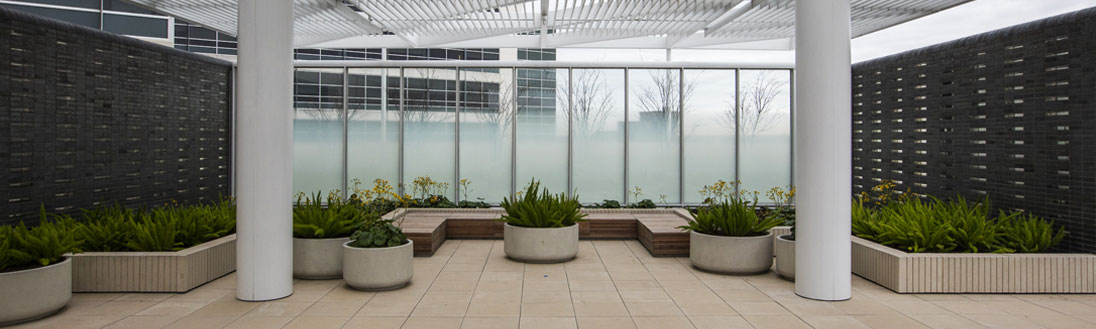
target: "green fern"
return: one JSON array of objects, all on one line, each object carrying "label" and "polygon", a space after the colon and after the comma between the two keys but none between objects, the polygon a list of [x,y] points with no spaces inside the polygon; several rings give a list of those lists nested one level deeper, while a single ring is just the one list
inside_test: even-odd
[{"label": "green fern", "polygon": [[1055,230],[1053,223],[1039,217],[1027,214],[1016,214],[1001,221],[1000,225],[1001,231],[1001,246],[1020,253],[1040,253],[1048,250],[1059,243],[1065,237],[1066,231],[1061,227]]},{"label": "green fern", "polygon": [[760,218],[750,202],[736,198],[731,198],[720,203],[714,203],[708,206],[699,208],[687,224],[678,228],[705,234],[724,236],[758,236],[767,234],[769,230],[783,222],[781,218],[774,216]]},{"label": "green fern", "polygon": [[107,207],[98,207],[92,210],[82,210],[82,222],[74,232],[83,243],[82,248],[89,251],[122,251],[127,250],[126,244],[131,238],[132,233],[129,229],[137,215],[137,211],[126,208],[118,204]]},{"label": "green fern", "polygon": [[156,209],[149,213],[141,213],[135,221],[131,222],[131,227],[132,237],[126,244],[127,248],[136,251],[176,251],[184,249],[186,247],[183,242],[177,240],[179,233],[178,227],[179,215],[178,213],[161,209]]},{"label": "green fern", "polygon": [[62,217],[50,218],[42,206],[40,210],[40,225],[29,229],[23,222],[16,226],[0,226],[0,270],[30,266],[47,266],[61,261],[66,253],[80,252],[80,241],[75,238],[70,229],[74,224],[70,218]]},{"label": "green fern", "polygon": [[577,196],[569,198],[564,194],[552,195],[547,189],[541,190],[539,181],[532,180],[523,193],[505,198],[501,201],[501,207],[506,210],[506,214],[502,216],[499,220],[514,226],[537,228],[548,228],[569,227],[585,220],[586,215],[580,212],[581,205],[578,201]]},{"label": "green fern", "polygon": [[335,196],[328,196],[327,201],[327,206],[322,205],[320,193],[318,192],[311,197],[304,199],[304,203],[299,197],[293,210],[293,236],[297,238],[318,239],[325,238],[348,237],[354,232],[356,227],[365,220],[367,211],[356,204],[345,202]]}]

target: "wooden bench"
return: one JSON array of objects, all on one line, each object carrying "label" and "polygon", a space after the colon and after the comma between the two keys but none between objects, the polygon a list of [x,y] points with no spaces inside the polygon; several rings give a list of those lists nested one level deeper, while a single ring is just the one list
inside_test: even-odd
[{"label": "wooden bench", "polygon": [[[588,214],[587,221],[580,223],[580,239],[638,239],[653,256],[688,256],[689,234],[676,227],[685,224],[688,214],[684,209],[584,209],[583,212]],[[502,208],[476,209],[454,209],[402,208],[385,215],[385,219],[393,219],[399,222],[408,238],[414,241],[415,256],[431,256],[446,239],[503,239],[503,223],[497,220],[505,213]]]}]

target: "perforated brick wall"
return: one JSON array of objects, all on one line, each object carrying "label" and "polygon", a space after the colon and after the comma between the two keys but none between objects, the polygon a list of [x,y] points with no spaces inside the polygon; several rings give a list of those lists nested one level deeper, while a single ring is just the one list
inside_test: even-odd
[{"label": "perforated brick wall", "polygon": [[4,172],[0,189],[0,223],[36,222],[40,204],[52,211],[73,211],[102,203],[120,202],[132,206],[161,204],[174,200],[184,203],[200,202],[230,194],[230,63],[61,22],[0,8],[0,169]]},{"label": "perforated brick wall", "polygon": [[1023,209],[1054,220],[1066,227],[1070,234],[1060,247],[1061,251],[1096,253],[1096,87],[1096,8],[1080,11],[853,65],[853,192],[867,191],[884,179],[899,183],[898,189],[945,198],[957,195],[973,198],[988,196],[994,206],[1006,209]]}]

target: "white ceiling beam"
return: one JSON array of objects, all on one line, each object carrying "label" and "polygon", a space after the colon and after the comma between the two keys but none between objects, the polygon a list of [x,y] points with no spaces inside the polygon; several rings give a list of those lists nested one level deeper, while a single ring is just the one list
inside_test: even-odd
[{"label": "white ceiling beam", "polygon": [[712,31],[718,30],[748,11],[753,8],[753,0],[742,0],[722,14],[707,24],[703,29],[705,36]]}]

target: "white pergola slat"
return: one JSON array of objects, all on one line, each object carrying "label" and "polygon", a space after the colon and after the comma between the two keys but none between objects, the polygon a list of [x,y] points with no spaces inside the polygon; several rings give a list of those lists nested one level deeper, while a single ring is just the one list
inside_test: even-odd
[{"label": "white pergola slat", "polygon": [[[790,49],[794,43],[795,0],[294,0],[294,46],[300,47],[357,48],[390,47],[403,48],[426,47],[626,48],[683,49],[693,48],[716,49]],[[971,1],[967,0],[852,0],[852,36],[857,37]],[[141,5],[232,35],[236,35],[236,0],[128,0]]]}]

